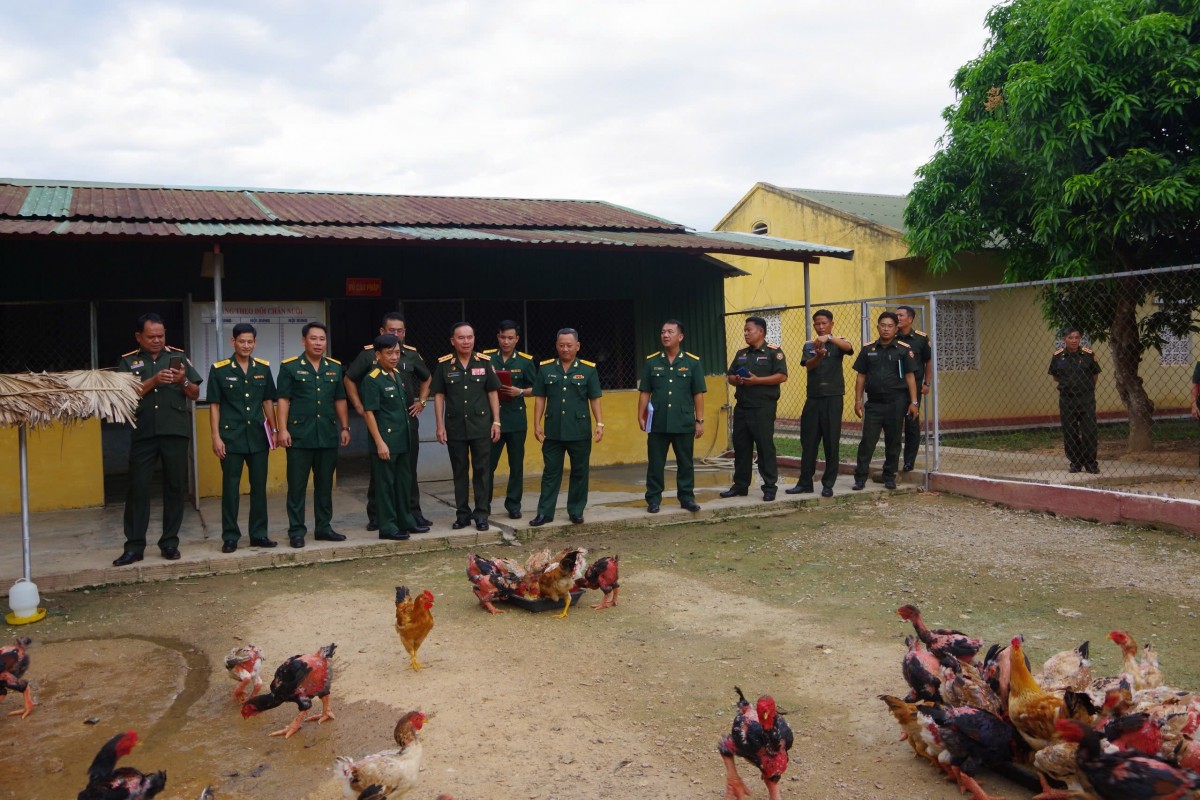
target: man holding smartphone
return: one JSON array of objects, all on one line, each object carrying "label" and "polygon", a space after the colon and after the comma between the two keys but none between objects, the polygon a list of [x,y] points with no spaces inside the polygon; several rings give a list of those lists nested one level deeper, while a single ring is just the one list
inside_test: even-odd
[{"label": "man holding smartphone", "polygon": [[786,356],[780,347],[766,342],[767,321],[762,316],[746,317],[743,333],[747,346],[736,353],[727,371],[727,382],[735,388],[735,407],[731,434],[735,464],[732,487],[719,495],[725,498],[748,495],[752,475],[753,453],[758,451],[758,468],[762,481],[763,500],[772,501],[776,499],[778,477],[775,445],[773,439],[777,406],[781,392],[780,385],[788,380]]},{"label": "man holding smartphone", "polygon": [[197,400],[202,379],[182,350],[165,345],[165,325],[160,315],[152,312],[139,317],[135,338],[140,347],[120,357],[117,370],[134,374],[141,382],[136,390],[140,396],[130,450],[129,482],[124,515],[125,546],[122,555],[112,562],[115,567],[142,561],[149,521],[150,487],[156,463],[161,463],[164,507],[163,531],[157,543],[164,559],[180,559],[178,534],[182,523],[187,477],[187,457],[191,425],[189,401]]}]

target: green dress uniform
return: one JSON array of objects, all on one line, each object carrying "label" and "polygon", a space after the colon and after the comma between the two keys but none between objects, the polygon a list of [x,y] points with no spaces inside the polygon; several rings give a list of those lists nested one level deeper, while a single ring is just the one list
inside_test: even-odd
[{"label": "green dress uniform", "polygon": [[[524,396],[509,398],[501,392],[500,399],[501,439],[492,445],[490,471],[492,482],[503,452],[507,447],[509,473],[504,506],[509,513],[520,513],[523,493],[523,466],[528,425]],[[532,389],[537,367],[531,355],[515,350],[513,356],[506,360],[497,348],[483,351],[491,360],[494,371],[508,371],[512,386],[524,389]]]},{"label": "green dress uniform", "polygon": [[[776,448],[773,440],[777,406],[781,391],[779,384],[769,385],[738,385],[735,390],[736,405],[731,435],[735,458],[735,465],[731,492],[746,494],[750,485],[754,449],[758,451],[758,469],[763,482],[764,495],[774,496],[777,488]],[[739,369],[745,368],[753,375],[761,377],[788,373],[785,353],[776,345],[764,342],[759,348],[747,347],[737,351],[728,369],[728,375],[737,374]]]},{"label": "green dress uniform", "polygon": [[663,350],[646,356],[638,391],[650,395],[650,424],[647,430],[647,451],[648,461],[645,497],[648,505],[660,505],[665,483],[665,471],[668,448],[674,449],[677,468],[677,498],[681,505],[694,503],[694,446],[697,422],[694,396],[707,391],[699,356],[681,350],[672,361]]},{"label": "green dress uniform", "polygon": [[866,375],[862,437],[858,449],[854,479],[856,483],[865,483],[869,473],[870,462],[882,430],[885,443],[885,457],[882,475],[885,482],[895,481],[900,456],[902,419],[907,412],[911,401],[907,386],[906,374],[917,373],[923,369],[911,346],[894,338],[888,346],[881,345],[877,340],[865,346],[858,355],[853,366],[854,371]]},{"label": "green dress uniform", "polygon": [[1101,372],[1092,350],[1081,346],[1074,354],[1063,348],[1054,351],[1047,373],[1056,378],[1065,454],[1072,469],[1077,472],[1080,468],[1097,469],[1098,430],[1096,417],[1095,384],[1092,376]]},{"label": "green dress uniform", "polygon": [[548,519],[553,519],[562,480],[564,455],[569,455],[571,464],[568,491],[567,510],[570,517],[582,518],[587,503],[589,475],[589,461],[593,438],[593,429],[589,401],[602,396],[598,373],[593,362],[577,358],[564,370],[559,359],[552,358],[540,362],[533,387],[533,396],[546,398],[543,425],[544,438],[542,451],[544,465],[537,514]]},{"label": "green dress uniform", "polygon": [[291,401],[287,425],[293,444],[287,449],[287,509],[289,524],[288,535],[290,539],[303,539],[307,532],[304,520],[309,473],[313,476],[315,534],[322,535],[331,532],[333,475],[336,469],[340,439],[340,426],[335,407],[336,401],[346,399],[342,367],[339,361],[323,356],[316,370],[305,355],[285,359],[279,367],[278,398]]},{"label": "green dress uniform", "polygon": [[[158,542],[159,549],[178,548],[186,492],[188,449],[192,428],[188,399],[179,384],[169,384],[152,388],[139,400],[136,411],[136,426],[132,432],[129,466],[129,482],[124,513],[125,552],[141,555],[145,548],[149,521],[150,489],[156,462],[161,462],[163,487],[163,531]],[[143,382],[169,366],[172,358],[181,358],[186,372],[186,380],[199,385],[203,380],[181,349],[166,346],[155,359],[139,348],[121,356],[116,370],[131,373]]]},{"label": "green dress uniform", "polygon": [[[824,345],[825,353],[818,364],[807,372],[806,399],[801,415],[801,467],[797,485],[802,492],[813,492],[818,446],[823,446],[825,461],[821,482],[824,488],[833,489],[839,470],[841,428],[845,389],[843,363],[846,356],[854,351],[844,351],[831,341]],[[806,365],[818,356],[813,341],[805,342],[800,363]]]},{"label": "green dress uniform", "polygon": [[[932,346],[929,334],[912,327],[907,335],[898,332],[894,338],[909,345],[916,357],[919,368],[915,376],[918,392],[918,402],[922,399],[921,389],[924,382],[925,368],[927,363],[932,360]],[[912,417],[905,415],[902,419],[903,436],[902,459],[905,469],[911,469],[915,463],[919,448],[922,424],[922,416]]]},{"label": "green dress uniform", "polygon": [[389,460],[380,459],[372,439],[371,473],[377,488],[379,533],[386,535],[407,532],[417,526],[409,510],[408,494],[411,481],[409,456],[408,401],[399,370],[389,374],[377,367],[364,377],[361,383],[363,410],[373,412],[379,433],[389,451]]},{"label": "green dress uniform", "polygon": [[219,409],[219,434],[226,447],[226,457],[221,461],[222,477],[222,540],[237,543],[241,536],[238,521],[240,498],[240,482],[244,467],[249,469],[250,496],[249,535],[251,541],[267,538],[268,521],[266,487],[270,446],[265,427],[266,422],[262,406],[265,401],[274,401],[277,397],[275,383],[267,360],[251,358],[247,370],[243,370],[234,356],[211,365],[207,382],[207,401]]},{"label": "green dress uniform", "polygon": [[[499,389],[500,382],[491,364],[491,359],[481,353],[470,353],[465,365],[455,352],[440,358],[433,372],[430,392],[444,396],[444,425],[447,437],[447,448],[453,476],[456,507],[456,522],[461,526],[473,518],[478,522],[485,522],[490,515],[491,495],[490,463],[491,433],[493,418],[488,394]],[[475,503],[473,512],[469,502],[468,477],[473,488]]]},{"label": "green dress uniform", "polygon": [[[419,397],[419,386],[432,375],[416,348],[403,344],[401,358],[397,368],[404,393],[410,404]],[[414,519],[423,518],[420,502],[417,467],[420,439],[418,417],[408,415],[409,442],[407,453],[409,464],[410,485],[406,494],[408,498],[408,510]],[[361,398],[363,380],[369,372],[379,366],[373,343],[365,346],[346,371],[346,377],[358,385]],[[373,469],[370,474],[367,493],[367,515],[369,525],[378,526],[379,517],[375,494],[375,477]],[[370,456],[374,458],[375,451],[374,442],[368,441]]]}]

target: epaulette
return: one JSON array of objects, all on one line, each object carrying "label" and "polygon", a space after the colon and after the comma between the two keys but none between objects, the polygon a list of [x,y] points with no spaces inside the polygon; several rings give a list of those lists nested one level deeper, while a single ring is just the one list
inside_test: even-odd
[{"label": "epaulette", "polygon": [[455,354],[451,353],[443,356],[438,359],[438,363],[443,363],[453,358]]},{"label": "epaulette", "polygon": [[578,359],[580,363],[592,368],[595,368],[596,364],[590,361],[582,359]]},{"label": "epaulette", "polygon": [[689,352],[685,351],[685,355],[686,355],[693,359],[698,361],[700,360],[698,356]]},{"label": "epaulette", "polygon": [[401,346],[405,349],[410,350],[414,352],[417,352],[417,348],[413,346],[406,344],[405,344]]},{"label": "epaulette", "polygon": [[495,353],[498,352],[498,348],[491,348],[493,349],[488,349],[483,351],[484,356],[485,355],[490,355]]},{"label": "epaulette", "polygon": [[1085,347],[1081,347],[1081,350],[1086,353],[1094,355],[1094,351],[1089,348]]},{"label": "epaulette", "polygon": [[778,345],[767,343],[766,346],[771,349],[780,349]]},{"label": "epaulette", "polygon": [[219,369],[229,365],[231,363],[230,359],[225,359],[220,361],[213,363],[212,368]]},{"label": "epaulette", "polygon": [[292,356],[294,357],[287,358],[282,361],[281,364],[287,364],[297,360],[300,356]]},{"label": "epaulette", "polygon": [[341,366],[341,362],[335,358],[329,357],[327,355],[326,359],[331,362],[340,366]]},{"label": "epaulette", "polygon": [[484,353],[478,352],[473,353],[473,357],[481,360],[490,361],[490,358]]},{"label": "epaulette", "polygon": [[120,357],[125,358],[131,356],[139,352],[140,348],[127,352]]},{"label": "epaulette", "polygon": [[542,366],[553,363],[555,360],[554,358],[550,358],[539,362],[539,366]]},{"label": "epaulette", "polygon": [[363,349],[366,350],[371,350],[375,347],[373,343],[365,345],[364,345]]},{"label": "epaulette", "polygon": [[644,357],[646,361],[647,360],[657,357],[660,353],[662,351],[656,351]]},{"label": "epaulette", "polygon": [[928,338],[928,334],[918,329],[913,328],[913,333]]},{"label": "epaulette", "polygon": [[533,356],[530,354],[518,351],[517,350],[517,355],[518,355],[528,360],[533,361]]},{"label": "epaulette", "polygon": [[1058,348],[1058,349],[1054,351],[1053,355],[1056,356],[1061,354],[1064,352],[1065,348]]},{"label": "epaulette", "polygon": [[270,363],[268,360],[255,357],[254,360],[257,363],[269,367]]},{"label": "epaulette", "polygon": [[908,349],[912,350],[911,345],[898,339],[893,339],[894,343],[898,344]]},{"label": "epaulette", "polygon": [[181,353],[185,351],[183,349],[167,345],[165,349],[169,351]]},{"label": "epaulette", "polygon": [[368,374],[369,377],[374,378],[381,374],[381,370],[378,368],[376,368],[369,373]]}]

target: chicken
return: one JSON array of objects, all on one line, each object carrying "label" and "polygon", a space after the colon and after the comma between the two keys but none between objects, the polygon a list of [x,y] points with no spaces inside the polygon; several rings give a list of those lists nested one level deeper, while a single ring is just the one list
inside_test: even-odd
[{"label": "chicken", "polygon": [[406,587],[396,587],[396,628],[405,649],[410,656],[410,666],[414,671],[423,668],[417,657],[419,648],[434,625],[434,619],[431,611],[434,604],[434,595],[427,589],[414,598]]},{"label": "chicken", "polygon": [[793,732],[777,710],[773,697],[766,695],[759,697],[755,706],[751,707],[740,688],[735,686],[738,698],[737,711],[730,734],[718,742],[718,749],[726,767],[726,800],[743,800],[751,795],[736,769],[735,756],[740,756],[756,766],[767,789],[770,800],[777,800],[781,797],[779,783],[788,765],[788,753],[793,743]]},{"label": "chicken", "polygon": [[563,612],[555,616],[560,619],[567,617],[571,601],[571,592],[578,580],[583,577],[586,569],[586,555],[588,551],[584,548],[569,548],[560,551],[554,556],[552,561],[536,574],[537,596],[554,601],[564,600]]},{"label": "chicken", "polygon": [[940,701],[941,670],[942,666],[938,658],[931,653],[920,639],[914,636],[909,636],[904,640],[908,650],[902,661],[902,675],[912,690],[906,699],[910,701],[923,700],[934,702]]},{"label": "chicken", "polygon": [[921,709],[938,727],[938,732],[945,749],[939,758],[948,768],[948,772],[955,780],[961,792],[969,792],[973,800],[997,800],[985,792],[973,776],[983,767],[994,768],[1012,762],[1020,751],[1020,736],[1008,721],[988,711],[968,706],[955,707],[942,705]]},{"label": "chicken", "polygon": [[467,576],[472,584],[472,589],[478,599],[481,606],[491,614],[505,613],[492,604],[497,601],[520,595],[526,574],[523,567],[511,559],[501,558],[489,559],[469,552],[468,557]]},{"label": "chicken", "polygon": [[1039,685],[1048,690],[1061,689],[1069,689],[1079,691],[1085,690],[1093,681],[1089,657],[1089,641],[1084,641],[1074,649],[1062,651],[1051,656],[1044,664],[1041,671],[1034,678]]},{"label": "chicken", "polygon": [[[292,656],[279,666],[270,685],[268,694],[253,697],[244,703],[240,711],[245,719],[288,702],[296,703],[299,713],[287,727],[271,733],[270,736],[283,736],[288,739],[307,721],[322,722],[335,719],[331,710],[329,696],[333,674],[330,661],[336,648],[336,644],[332,643],[311,654]],[[320,715],[305,716],[311,707],[313,698],[321,698],[322,710]]]},{"label": "chicken", "polygon": [[897,610],[898,616],[912,623],[917,635],[933,654],[938,657],[949,656],[969,664],[984,643],[957,630],[943,629],[929,629],[924,622],[919,609],[912,605],[904,605]]},{"label": "chicken", "polygon": [[939,694],[942,703],[949,706],[971,706],[1001,716],[1006,715],[1005,706],[992,688],[981,676],[974,666],[951,659],[945,659],[941,667]]},{"label": "chicken", "polygon": [[1011,677],[1011,651],[1008,645],[993,644],[986,653],[983,666],[981,670],[981,675],[999,698],[1003,709],[1007,708]]},{"label": "chicken", "polygon": [[[233,698],[240,704],[253,697],[261,690],[263,683],[260,674],[260,667],[265,657],[263,651],[252,643],[244,646],[233,648],[225,659],[225,666],[229,673],[231,678],[239,682],[233,693]],[[249,692],[245,691],[249,685]]]},{"label": "chicken", "polygon": [[1105,752],[1100,734],[1088,725],[1076,720],[1059,720],[1055,728],[1064,740],[1078,743],[1076,760],[1082,774],[1086,777],[1095,793],[1104,800],[1181,800],[1194,797],[1193,792],[1200,788],[1200,776],[1155,757],[1128,751]]},{"label": "chicken", "polygon": [[591,607],[598,610],[616,606],[619,589],[619,555],[601,557],[587,567],[583,577],[576,582],[575,589],[587,589],[600,590],[604,596],[602,602]]},{"label": "chicken", "polygon": [[929,761],[932,765],[937,766],[937,757],[929,752],[929,748],[921,736],[921,724],[918,719],[918,711],[924,707],[891,695],[882,694],[878,696],[887,706],[901,729],[900,741],[907,741],[916,755]]},{"label": "chicken", "polygon": [[[1033,765],[1042,783],[1042,792],[1035,796],[1032,800],[1074,800],[1078,798],[1090,799],[1091,795],[1084,789],[1076,759],[1077,743],[1063,741],[1057,741],[1035,752],[1033,756]],[[1050,789],[1048,781],[1060,782],[1066,786],[1066,790]]]},{"label": "chicken", "polygon": [[77,800],[139,800],[156,797],[166,785],[166,773],[162,771],[145,775],[134,767],[116,767],[117,761],[130,753],[139,742],[136,731],[128,731],[114,736],[101,747],[88,769],[88,784],[77,796]]},{"label": "chicken", "polygon": [[1037,684],[1029,670],[1022,647],[1021,638],[1012,639],[1010,660],[1011,678],[1008,706],[1009,718],[1022,736],[1035,751],[1047,746],[1057,739],[1055,723],[1070,716],[1062,694],[1044,690]]},{"label": "chicken", "polygon": [[33,701],[29,684],[23,677],[29,666],[30,662],[27,650],[32,641],[29,637],[21,636],[16,638],[15,644],[0,648],[0,699],[4,699],[9,691],[22,693],[24,700],[24,708],[9,712],[8,716],[19,716],[23,719],[28,717],[37,703]]},{"label": "chicken", "polygon": [[1155,652],[1151,645],[1147,645],[1144,657],[1141,661],[1137,660],[1138,650],[1135,640],[1126,631],[1112,630],[1108,638],[1121,648],[1123,656],[1122,673],[1130,675],[1133,689],[1137,691],[1156,688],[1163,685],[1164,677]]},{"label": "chicken", "polygon": [[[357,760],[342,756],[337,758],[335,770],[342,780],[344,795],[349,798],[365,797],[387,797],[393,794],[403,794],[415,786],[418,780],[423,748],[417,734],[429,718],[417,709],[405,714],[399,719],[393,733],[397,748],[385,750]],[[374,795],[367,792],[373,785],[376,791]]]}]

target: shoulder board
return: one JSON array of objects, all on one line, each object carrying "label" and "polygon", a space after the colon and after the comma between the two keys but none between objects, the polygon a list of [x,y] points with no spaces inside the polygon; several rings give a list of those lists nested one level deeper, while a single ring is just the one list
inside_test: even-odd
[{"label": "shoulder board", "polygon": [[489,356],[484,353],[476,352],[472,354],[474,358],[490,362]]},{"label": "shoulder board", "polygon": [[595,363],[584,359],[579,359],[580,363],[592,368],[595,368]]},{"label": "shoulder board", "polygon": [[517,355],[518,355],[526,359],[532,361],[534,357],[530,354],[518,351],[517,350]]},{"label": "shoulder board", "polygon": [[911,349],[911,345],[905,342],[895,338],[894,342],[899,345],[907,349]]},{"label": "shoulder board", "polygon": [[229,365],[231,363],[230,359],[226,359],[213,363],[212,367],[215,369],[219,369]]},{"label": "shoulder board", "polygon": [[656,351],[644,357],[647,360],[657,357],[660,353],[660,351]]},{"label": "shoulder board", "polygon": [[490,355],[494,354],[498,352],[498,348],[493,348],[482,351],[484,355]]},{"label": "shoulder board", "polygon": [[417,352],[417,348],[413,346],[404,343],[403,348],[409,350],[410,350],[414,352]]},{"label": "shoulder board", "polygon": [[365,345],[364,345],[363,349],[366,350],[371,350],[375,347],[373,343]]},{"label": "shoulder board", "polygon": [[287,364],[292,362],[298,360],[299,356],[292,356],[294,357],[287,358],[282,361],[281,364]]},{"label": "shoulder board", "polygon": [[1086,347],[1081,347],[1081,350],[1086,353],[1090,354],[1094,354],[1092,350]]},{"label": "shoulder board", "polygon": [[1058,349],[1054,351],[1053,355],[1057,356],[1058,355],[1062,354],[1065,350],[1065,348],[1058,348]]},{"label": "shoulder board", "polygon": [[270,362],[268,360],[255,357],[254,360],[257,363],[264,366],[270,366]]},{"label": "shoulder board", "polygon": [[766,346],[771,349],[780,349],[778,345],[767,343]]},{"label": "shoulder board", "polygon": [[140,348],[127,352],[120,357],[124,358],[132,356],[139,352]]},{"label": "shoulder board", "polygon": [[338,360],[334,358],[330,357],[326,357],[326,360],[338,365],[341,366],[341,362]]},{"label": "shoulder board", "polygon": [[547,365],[552,363],[556,360],[554,358],[550,358],[539,362],[539,366]]},{"label": "shoulder board", "polygon": [[379,368],[375,368],[368,374],[370,378],[375,378],[382,373]]},{"label": "shoulder board", "polygon": [[688,352],[685,351],[685,355],[686,355],[695,360],[699,361],[700,359],[698,356],[692,353]]},{"label": "shoulder board", "polygon": [[454,353],[450,353],[443,356],[438,359],[438,363],[442,363],[446,362],[450,360],[454,357]]},{"label": "shoulder board", "polygon": [[167,345],[165,349],[172,352],[177,352],[181,353],[184,352],[183,349]]},{"label": "shoulder board", "polygon": [[913,331],[916,335],[925,336],[923,337],[928,337],[928,334],[925,332],[914,328]]}]

